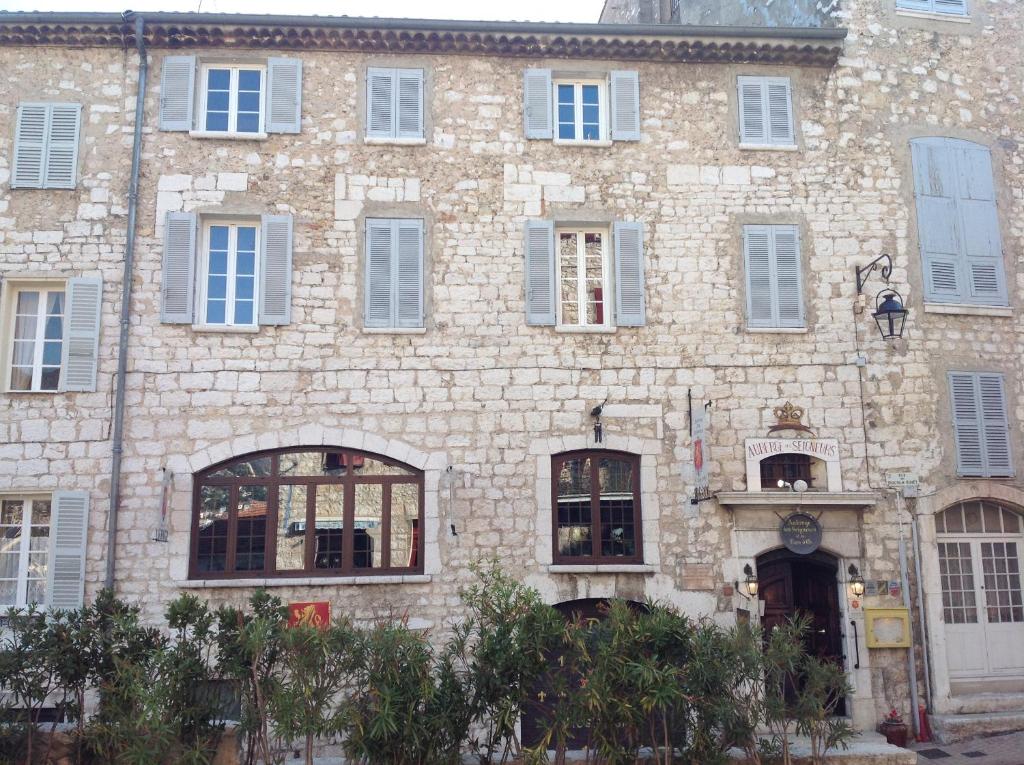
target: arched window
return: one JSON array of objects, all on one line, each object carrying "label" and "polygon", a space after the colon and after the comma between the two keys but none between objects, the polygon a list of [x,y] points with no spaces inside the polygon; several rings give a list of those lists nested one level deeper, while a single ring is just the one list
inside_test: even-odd
[{"label": "arched window", "polygon": [[552,467],[552,489],[554,562],[566,564],[642,563],[641,515],[639,457],[626,453],[595,450],[554,455]]},{"label": "arched window", "polygon": [[804,480],[810,488],[814,486],[814,477],[812,471],[812,459],[809,455],[798,453],[783,453],[764,458],[760,463],[761,486],[762,490],[779,488],[779,480],[791,484],[798,480]]},{"label": "arched window", "polygon": [[312,448],[253,453],[212,467],[195,475],[190,574],[192,578],[332,576],[423,572],[423,472],[376,455],[332,448]]}]

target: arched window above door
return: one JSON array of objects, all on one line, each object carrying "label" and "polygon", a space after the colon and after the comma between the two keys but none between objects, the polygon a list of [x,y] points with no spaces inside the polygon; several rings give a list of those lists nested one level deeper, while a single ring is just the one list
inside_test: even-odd
[{"label": "arched window above door", "polygon": [[935,516],[936,532],[940,534],[1021,534],[1021,517],[1017,511],[1001,504],[985,500],[974,500],[953,505]]}]

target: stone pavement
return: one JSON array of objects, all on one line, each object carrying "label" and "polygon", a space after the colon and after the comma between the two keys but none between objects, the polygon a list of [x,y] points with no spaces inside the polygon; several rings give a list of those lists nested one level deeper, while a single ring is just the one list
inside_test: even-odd
[{"label": "stone pavement", "polygon": [[951,745],[940,745],[932,743],[916,744],[911,747],[918,753],[918,765],[1024,765],[1024,731],[997,736],[977,738]]}]

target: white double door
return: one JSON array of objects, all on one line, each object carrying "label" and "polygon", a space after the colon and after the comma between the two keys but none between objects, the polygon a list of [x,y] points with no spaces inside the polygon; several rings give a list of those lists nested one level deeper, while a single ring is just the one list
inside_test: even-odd
[{"label": "white double door", "polygon": [[1020,537],[971,537],[958,535],[938,542],[940,571],[948,662],[951,678],[1002,678],[1015,675],[1024,675],[1024,605],[1021,586]]}]

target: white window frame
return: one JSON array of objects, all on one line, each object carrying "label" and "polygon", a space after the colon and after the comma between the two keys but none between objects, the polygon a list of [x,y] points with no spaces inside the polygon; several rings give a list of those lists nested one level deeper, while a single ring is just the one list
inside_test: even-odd
[{"label": "white window frame", "polygon": [[[552,113],[553,143],[562,145],[593,146],[611,145],[608,88],[608,82],[604,79],[552,79]],[[599,139],[583,139],[583,115],[582,88],[586,85],[595,85],[598,89],[599,123]],[[559,110],[558,88],[564,85],[572,85],[574,89],[574,127],[576,138],[570,139],[559,138]]]},{"label": "white window frame", "polygon": [[[200,326],[212,328],[231,328],[256,329],[259,325],[260,289],[260,273],[261,223],[259,219],[214,219],[202,221],[202,246],[200,255],[199,290],[199,312]],[[210,231],[214,226],[226,226],[230,229],[228,233],[227,284],[225,298],[225,322],[210,324],[207,317],[208,303],[207,299],[210,257]],[[235,300],[235,284],[237,273],[237,231],[239,227],[255,228],[254,285],[253,312],[252,322],[242,324],[234,322]]]},{"label": "white window frame", "polygon": [[[614,308],[613,301],[614,287],[610,257],[611,250],[609,246],[611,235],[611,227],[593,227],[559,226],[556,223],[554,237],[556,269],[556,329],[582,331],[614,328]],[[585,272],[585,234],[600,234],[602,247],[603,322],[599,324],[575,323],[568,324],[563,322],[562,309],[562,270],[560,243],[560,238],[563,233],[575,234],[577,238],[577,302],[581,310],[580,318],[584,320],[587,298]]]},{"label": "white window frame", "polygon": [[[31,540],[31,529],[33,525],[38,526],[43,524],[32,524],[32,503],[36,501],[45,501],[50,502],[50,522],[47,526],[47,568],[49,564],[49,546],[53,544],[53,503],[51,494],[26,494],[8,495],[0,494],[0,502],[21,501],[23,505],[18,569],[16,577],[16,591],[14,604],[0,604],[0,613],[10,607],[23,608],[29,605],[27,601],[28,570]],[[44,601],[36,604],[43,609],[49,600],[50,593],[45,591]],[[44,575],[44,584],[49,585],[49,573],[48,568]]]},{"label": "white window frame", "polygon": [[[32,280],[17,280],[5,281],[3,285],[2,300],[4,307],[3,314],[0,318],[0,347],[3,351],[2,357],[4,362],[3,385],[4,391],[16,394],[59,393],[64,382],[63,345],[66,341],[67,303],[67,282],[63,279],[48,279],[44,281]],[[39,302],[44,311],[43,320],[37,327],[33,363],[33,377],[31,389],[25,390],[12,388],[14,345],[14,336],[18,296],[23,291],[31,291],[45,293],[63,291],[65,296],[64,305],[62,343],[62,360],[58,385],[55,389],[40,389],[43,345],[39,335],[45,333],[45,298]]]},{"label": "white window frame", "polygon": [[[260,137],[266,134],[266,101],[268,72],[266,65],[255,65],[212,63],[205,63],[200,66],[201,83],[200,88],[200,97],[199,124],[196,132],[214,135],[248,137]],[[250,71],[258,71],[261,75],[258,130],[254,132],[239,132],[237,128],[238,106],[238,84],[239,74],[241,70]],[[208,74],[210,70],[226,70],[230,72],[228,115],[228,129],[224,131],[207,129]]]}]

